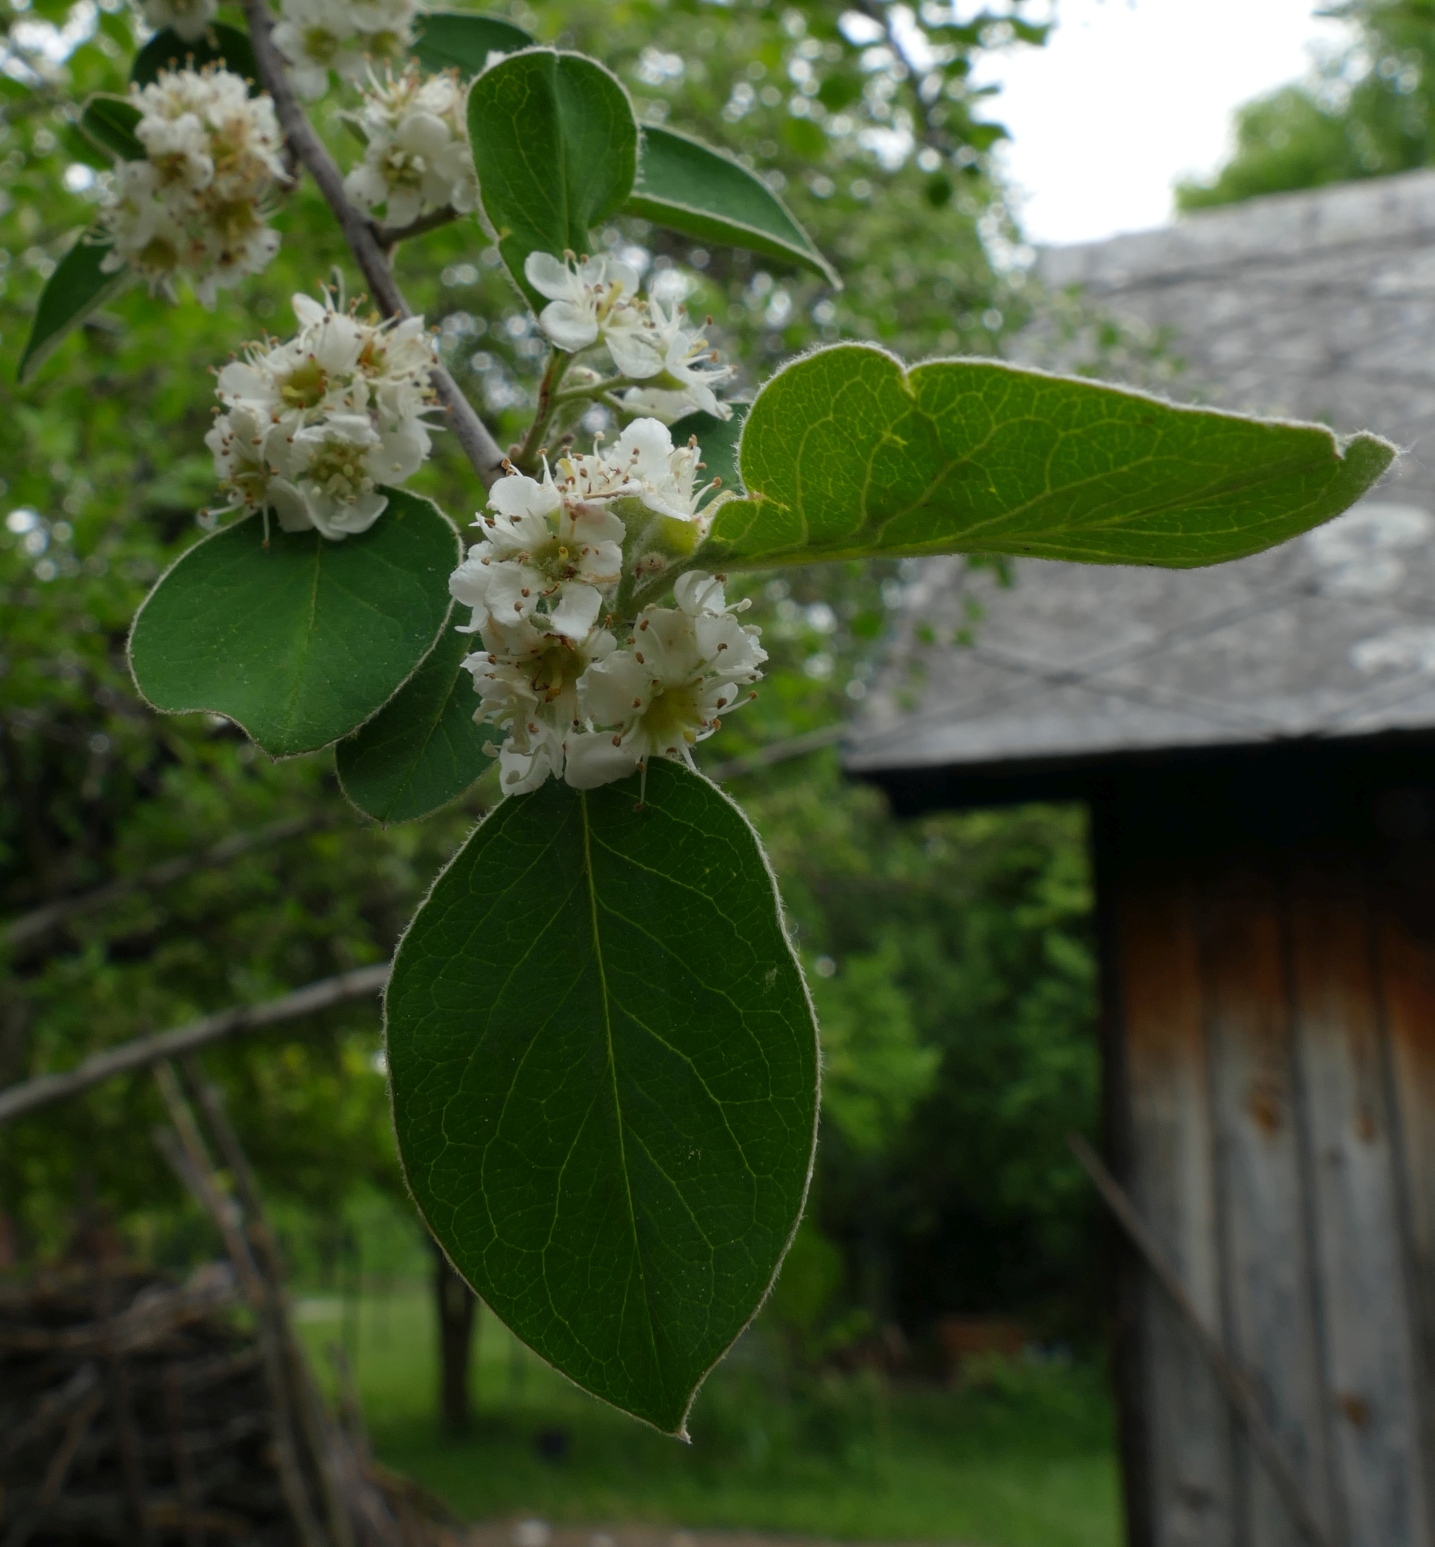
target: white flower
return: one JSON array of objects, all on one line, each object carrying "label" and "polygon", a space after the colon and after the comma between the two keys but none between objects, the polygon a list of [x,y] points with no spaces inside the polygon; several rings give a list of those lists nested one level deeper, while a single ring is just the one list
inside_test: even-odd
[{"label": "white flower", "polygon": [[564,777],[577,788],[591,788],[627,776],[655,754],[691,763],[691,747],[719,728],[720,714],[748,699],[747,686],[756,681],[766,654],[758,642],[759,630],[739,624],[733,614],[741,608],[726,606],[721,582],[710,575],[689,571],[675,585],[676,608],[648,607],[640,614],[627,649],[616,650],[589,667],[579,682],[580,710],[593,729],[570,734],[567,742]]},{"label": "white flower", "polygon": [[481,703],[473,718],[477,724],[493,724],[508,733],[498,752],[501,784],[507,793],[521,794],[540,785],[549,775],[563,776],[567,738],[571,735],[578,711],[577,683],[585,671],[614,650],[613,637],[599,629],[578,640],[543,631],[527,621],[507,627],[489,623],[483,629],[484,650],[467,657],[462,664],[471,672]]},{"label": "white flower", "polygon": [[623,402],[630,410],[652,412],[663,418],[675,418],[697,409],[724,420],[731,418],[731,407],[717,399],[713,389],[736,374],[733,366],[723,363],[702,334],[683,325],[684,308],[679,305],[665,311],[660,301],[650,301],[640,325],[624,319],[624,325],[608,329],[604,339],[621,374],[647,383],[646,387],[630,389]]},{"label": "white flower", "polygon": [[485,534],[450,578],[451,595],[474,610],[470,631],[483,628],[490,621],[505,627],[539,617],[554,633],[574,641],[585,638],[597,622],[606,590],[621,580],[624,522],[603,504],[564,499],[549,474],[541,482],[512,473],[496,483],[490,493],[491,514],[476,523]]},{"label": "white flower", "polygon": [[217,419],[204,440],[213,454],[218,477],[233,493],[237,504],[257,509],[266,503],[268,486],[276,471],[268,449],[274,437],[283,438],[283,428],[272,422],[269,416],[254,405],[240,402]]},{"label": "white flower", "polygon": [[217,0],[143,0],[143,11],[146,22],[156,30],[171,29],[184,41],[193,42],[201,36],[217,13]]},{"label": "white flower", "polygon": [[557,348],[574,353],[595,343],[604,328],[626,316],[629,299],[637,293],[639,275],[629,266],[609,257],[574,259],[570,253],[563,261],[548,253],[534,252],[525,260],[525,276],[531,286],[550,301],[538,317],[540,328]]},{"label": "white flower", "polygon": [[295,91],[311,100],[322,96],[328,88],[331,69],[347,81],[357,81],[370,60],[396,59],[406,51],[413,39],[414,0],[282,0],[282,18],[273,30],[274,41],[290,66]]},{"label": "white flower", "polygon": [[364,158],[345,178],[345,188],[358,205],[372,211],[383,205],[388,224],[406,226],[423,214],[448,206],[461,213],[477,208],[477,179],[468,142],[464,96],[457,74],[447,71],[426,79],[412,66],[395,79],[389,72],[382,80],[371,74],[360,111],[352,116],[367,140]]},{"label": "white flower", "polygon": [[380,487],[400,485],[416,471],[430,451],[429,429],[421,417],[434,404],[428,378],[434,353],[420,317],[383,325],[337,309],[332,296],[322,302],[297,294],[292,301],[302,328],[293,340],[254,349],[219,372],[217,394],[227,410],[206,439],[234,505],[277,512],[285,531],[315,528],[334,541],[367,530],[388,505]]},{"label": "white flower", "polygon": [[642,501],[651,511],[678,520],[692,522],[699,520],[699,502],[713,485],[695,488],[697,472],[700,468],[700,452],[694,437],[687,445],[675,448],[668,427],[655,418],[640,418],[629,424],[621,434],[615,448],[615,455],[619,461],[626,461],[629,478]]},{"label": "white flower", "polygon": [[267,201],[276,179],[282,176],[281,139],[271,100],[265,95],[251,97],[244,81],[235,73],[210,67],[203,70],[161,71],[156,81],[130,94],[141,115],[134,132],[146,151],[145,160],[120,162],[107,183],[101,217],[113,244],[101,267],[111,272],[128,265],[147,279],[151,289],[173,294],[173,280],[184,275],[204,304],[213,304],[216,292],[265,267],[278,249],[279,237],[267,226]]}]

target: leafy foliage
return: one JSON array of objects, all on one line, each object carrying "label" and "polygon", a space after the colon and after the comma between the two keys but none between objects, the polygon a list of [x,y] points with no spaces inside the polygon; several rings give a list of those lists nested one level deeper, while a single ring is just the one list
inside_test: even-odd
[{"label": "leafy foliage", "polygon": [[838,276],[775,194],[741,164],[695,140],[651,124],[644,129],[637,184],[626,206],[630,212],[692,237],[724,245],[732,245],[781,260],[793,261],[835,283]]},{"label": "leafy foliage", "polygon": [[168,714],[204,710],[229,716],[272,756],[289,756],[327,746],[370,718],[395,694],[433,647],[450,610],[445,578],[460,554],[452,524],[432,503],[400,491],[389,491],[389,508],[371,530],[335,543],[316,532],[266,532],[267,521],[252,516],[216,532],[186,552],[163,576],[136,617],[129,650],[137,684],[149,703]]},{"label": "leafy foliage", "polygon": [[1390,174],[1435,164],[1435,12],[1426,0],[1347,0],[1326,13],[1354,24],[1357,41],[1341,55],[1323,62],[1310,80],[1285,86],[1236,110],[1235,153],[1209,182],[1188,180],[1177,187],[1178,208],[1190,210],[1232,203],[1256,196]]},{"label": "leafy foliage", "polygon": [[427,816],[458,798],[489,770],[491,761],[482,748],[490,738],[473,722],[472,681],[459,665],[471,647],[471,638],[457,631],[450,616],[434,648],[414,674],[375,717],[336,747],[336,772],[345,794],[359,809],[382,823],[408,821]]},{"label": "leafy foliage", "polygon": [[747,418],[739,451],[747,499],[721,508],[709,543],[714,561],[737,567],[852,556],[982,551],[1094,562],[1191,566],[1232,560],[1278,543],[1345,510],[1385,472],[1396,448],[1372,435],[1357,436],[1342,445],[1329,430],[1176,406],[1122,389],[980,361],[938,361],[904,371],[896,360],[877,350],[842,344],[797,361],[764,387]]},{"label": "leafy foliage", "polygon": [[636,780],[579,793],[555,783],[507,801],[483,824],[440,879],[403,940],[386,997],[386,1038],[400,1151],[415,1198],[445,1251],[492,1308],[533,1348],[586,1389],[667,1431],[681,1434],[696,1386],[747,1322],[771,1282],[802,1207],[815,1143],[816,1026],[755,837],[736,807],[695,774],[656,762],[641,801]]},{"label": "leafy foliage", "polygon": [[513,54],[477,79],[468,97],[468,120],[485,211],[498,237],[498,246],[512,277],[538,310],[544,302],[524,276],[524,262],[531,253],[588,253],[592,247],[590,228],[622,207],[633,185],[639,136],[628,100],[619,82],[598,63],[579,55],[536,49]]}]

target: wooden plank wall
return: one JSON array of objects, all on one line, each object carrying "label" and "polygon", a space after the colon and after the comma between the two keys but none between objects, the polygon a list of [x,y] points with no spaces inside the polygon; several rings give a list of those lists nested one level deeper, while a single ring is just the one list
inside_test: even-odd
[{"label": "wooden plank wall", "polygon": [[[1413,928],[1371,859],[1302,851],[1138,863],[1105,880],[1114,886],[1115,965],[1130,1109],[1131,1191],[1210,1326],[1248,1378],[1319,1519],[1340,1547],[1435,1547],[1431,1374],[1435,1372],[1435,942]],[[1143,1295],[1141,1349],[1150,1547],[1299,1547],[1299,1534],[1231,1416],[1202,1356],[1154,1284]]]}]

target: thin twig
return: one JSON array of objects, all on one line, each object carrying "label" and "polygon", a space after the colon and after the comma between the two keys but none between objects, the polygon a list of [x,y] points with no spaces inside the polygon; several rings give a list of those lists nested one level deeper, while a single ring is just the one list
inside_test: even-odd
[{"label": "thin twig", "polygon": [[375,227],[375,236],[381,248],[387,252],[401,242],[414,239],[453,222],[460,218],[459,213],[450,205],[446,204],[440,208],[417,218],[406,225],[397,226],[379,225]]},{"label": "thin twig", "polygon": [[174,1170],[218,1228],[256,1319],[256,1335],[274,1417],[273,1449],[284,1499],[305,1547],[329,1547],[328,1540],[315,1516],[301,1467],[294,1429],[290,1389],[282,1349],[271,1316],[264,1281],[239,1221],[237,1208],[220,1188],[203,1141],[171,1066],[163,1063],[155,1070],[158,1085],[174,1127],[156,1133],[156,1140]]},{"label": "thin twig", "polygon": [[[262,87],[270,94],[285,139],[310,173],[331,210],[379,309],[388,317],[404,318],[413,314],[397,284],[375,226],[348,200],[340,171],[309,120],[290,83],[285,64],[271,36],[272,18],[265,0],[242,0]],[[502,474],[503,452],[451,375],[442,366],[434,365],[430,381],[448,414],[450,427],[486,488]]]},{"label": "thin twig", "polygon": [[208,1079],[198,1055],[190,1053],[182,1061],[186,1083],[195,1098],[233,1180],[244,1217],[246,1230],[265,1289],[270,1316],[281,1346],[303,1430],[320,1479],[330,1530],[340,1547],[353,1547],[353,1531],[336,1466],[323,1404],[295,1332],[285,1287],[285,1271],[279,1243],[265,1210],[257,1178],[225,1110],[220,1092]]},{"label": "thin twig", "polygon": [[165,1059],[180,1056],[222,1038],[287,1022],[355,999],[372,998],[386,983],[390,964],[382,963],[324,979],[264,1004],[231,1008],[172,1030],[137,1039],[87,1059],[74,1069],[61,1074],[45,1075],[0,1091],[0,1125],[23,1113],[76,1094],[117,1075],[148,1067]]},{"label": "thin twig", "polygon": [[537,456],[540,451],[551,420],[561,398],[558,388],[573,358],[571,354],[551,346],[547,363],[539,387],[535,415],[521,443],[512,453],[512,462],[520,471],[531,472],[535,470]]},{"label": "thin twig", "polygon": [[1181,1278],[1165,1257],[1163,1250],[1126,1193],[1085,1139],[1076,1134],[1068,1135],[1068,1145],[1152,1273],[1185,1320],[1187,1327],[1204,1353],[1221,1388],[1297,1528],[1313,1547],[1333,1547],[1332,1539],[1310,1510],[1302,1483],[1254,1396],[1249,1378],[1233,1364],[1187,1292]]},{"label": "thin twig", "polygon": [[164,1365],[162,1381],[166,1419],[186,1547],[205,1547],[205,1534],[200,1516],[200,1498],[187,1436],[184,1430],[183,1398],[174,1363]]},{"label": "thin twig", "polygon": [[70,1468],[91,1425],[103,1404],[103,1394],[96,1392],[89,1397],[72,1417],[59,1447],[51,1459],[38,1494],[32,1506],[18,1518],[4,1537],[2,1547],[24,1547],[44,1520],[59,1497]]},{"label": "thin twig", "polygon": [[338,818],[331,814],[316,817],[288,819],[230,837],[199,853],[180,855],[158,863],[133,876],[117,878],[93,890],[60,899],[25,914],[0,928],[0,944],[16,947],[25,944],[72,917],[100,909],[135,893],[167,886],[201,870],[222,866],[252,850],[335,825]]}]

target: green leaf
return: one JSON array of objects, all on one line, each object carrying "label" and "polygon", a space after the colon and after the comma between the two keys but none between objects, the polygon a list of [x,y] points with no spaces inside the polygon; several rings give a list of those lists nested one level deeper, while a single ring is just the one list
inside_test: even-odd
[{"label": "green leaf", "polygon": [[645,125],[637,181],[625,210],[657,224],[709,242],[739,247],[811,269],[840,289],[839,278],[780,199],[757,177],[730,156],[671,130]]},{"label": "green leaf", "polygon": [[96,94],[88,99],[81,113],[78,126],[93,143],[116,158],[123,160],[143,160],[147,151],[134,132],[142,116],[141,110],[128,98],[110,94]]},{"label": "green leaf", "polygon": [[694,411],[673,422],[670,431],[674,446],[682,446],[692,437],[696,437],[702,454],[703,469],[702,482],[720,477],[722,490],[737,490],[741,488],[738,460],[738,443],[750,405],[734,403],[732,416],[725,421],[701,411]]},{"label": "green leaf", "polygon": [[618,211],[632,189],[637,153],[637,127],[627,95],[615,77],[595,61],[576,54],[533,49],[509,56],[478,77],[469,93],[468,122],[483,206],[509,271],[536,311],[547,303],[523,277],[524,262],[531,251],[591,253],[591,225]]},{"label": "green leaf", "polygon": [[426,71],[435,72],[455,67],[465,79],[479,74],[486,68],[489,55],[494,52],[506,54],[532,45],[534,40],[526,31],[510,22],[478,13],[455,11],[431,11],[417,17],[418,36],[410,52]]},{"label": "green leaf", "polygon": [[240,76],[250,83],[252,93],[258,90],[259,73],[251,42],[246,33],[230,25],[216,22],[211,24],[199,38],[186,41],[170,29],[163,29],[148,41],[136,56],[131,69],[131,81],[141,86],[154,82],[162,69],[179,70],[191,65],[198,70],[209,64],[216,64]]},{"label": "green leaf", "polygon": [[229,716],[275,758],[325,747],[367,721],[400,689],[433,647],[450,608],[447,579],[462,552],[454,526],[429,500],[390,489],[388,507],[366,533],[335,542],[314,531],[286,534],[272,521],[268,547],[260,517],[245,518],[194,545],[163,575],[137,614],[130,636],[130,660],[137,687],[151,706],[168,713],[207,711]]},{"label": "green leaf", "polygon": [[384,823],[411,821],[430,814],[463,794],[492,765],[483,748],[496,734],[474,724],[473,715],[478,703],[471,676],[459,664],[476,646],[473,636],[455,630],[451,616],[436,646],[414,675],[370,722],[336,746],[336,769],[345,796],[362,811]]},{"label": "green leaf", "polygon": [[459,1272],[518,1336],[583,1388],[667,1432],[681,1434],[697,1386],[755,1313],[774,1277],[800,1214],[814,1153],[818,1056],[813,1015],[758,840],[737,806],[704,779],[668,761],[653,762],[641,806],[638,777],[584,793],[557,782],[504,802],[480,826],[436,884],[401,943],[386,995],[387,1048],[397,1138],[409,1186],[427,1222]]},{"label": "green leaf", "polygon": [[1190,567],[1231,560],[1266,549],[1337,515],[1369,490],[1391,463],[1396,448],[1370,433],[1341,440],[1324,428],[1170,404],[1138,392],[984,360],[937,361],[907,370],[876,347],[848,343],[797,360],[764,386],[750,411],[739,451],[746,497],[719,510],[703,558],[716,566],[754,567],[864,556],[982,552],[1090,562]]},{"label": "green leaf", "polygon": [[41,293],[29,336],[16,374],[20,382],[28,381],[43,362],[77,325],[126,287],[133,277],[127,268],[105,273],[101,266],[110,249],[107,235],[98,227],[81,234],[66,256],[59,261]]}]

